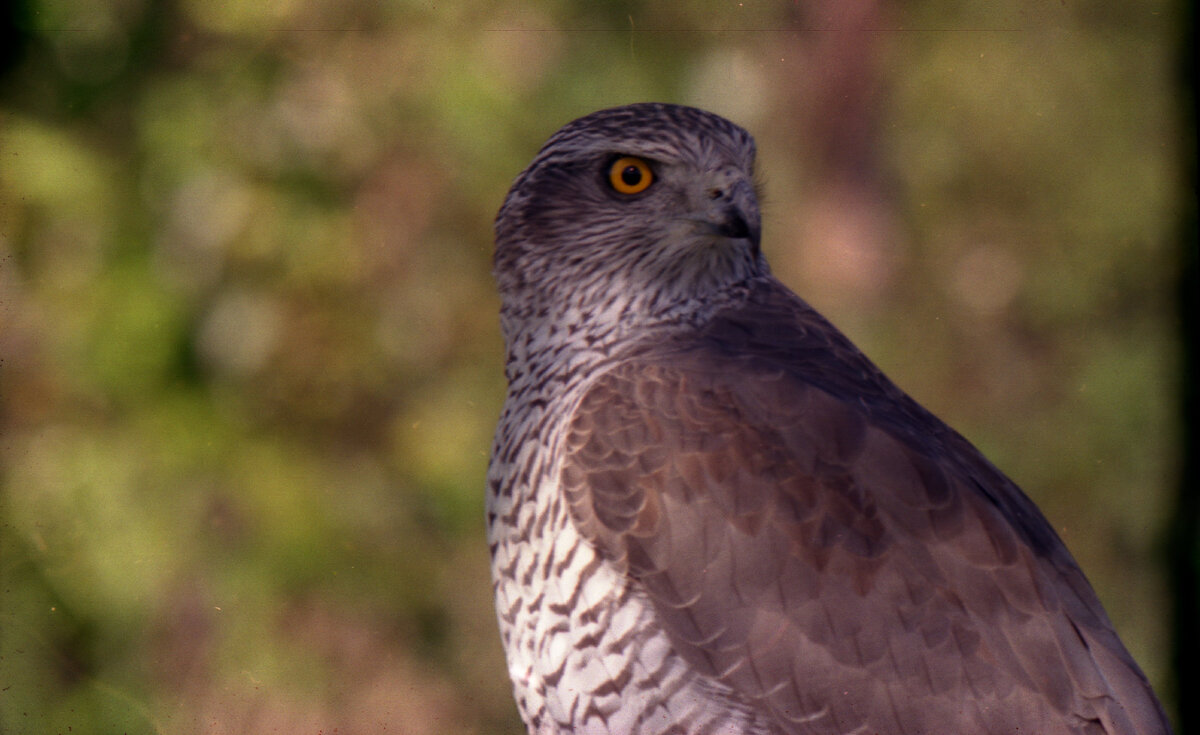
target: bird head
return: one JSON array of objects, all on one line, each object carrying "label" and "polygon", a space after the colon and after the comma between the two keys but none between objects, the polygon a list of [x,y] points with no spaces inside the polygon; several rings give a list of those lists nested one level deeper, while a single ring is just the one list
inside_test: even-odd
[{"label": "bird head", "polygon": [[646,103],[599,111],[569,123],[553,135],[513,185],[497,217],[494,269],[506,311],[520,310],[524,317],[566,309],[596,313],[618,309],[625,318],[648,317],[693,299],[709,299],[732,284],[768,271],[759,249],[760,221],[753,171],[756,145],[748,132],[719,116],[689,107]]}]

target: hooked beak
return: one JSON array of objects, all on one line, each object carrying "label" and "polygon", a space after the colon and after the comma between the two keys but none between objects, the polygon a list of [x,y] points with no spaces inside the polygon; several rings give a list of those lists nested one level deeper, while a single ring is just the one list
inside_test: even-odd
[{"label": "hooked beak", "polygon": [[760,237],[759,225],[757,221],[751,222],[751,217],[742,209],[736,206],[730,206],[723,211],[718,221],[713,223],[717,233],[730,238],[750,240],[753,245],[758,248]]},{"label": "hooked beak", "polygon": [[714,233],[730,238],[748,240],[757,255],[760,246],[761,224],[755,191],[749,181],[741,177],[711,188],[708,193],[708,205],[705,220]]}]

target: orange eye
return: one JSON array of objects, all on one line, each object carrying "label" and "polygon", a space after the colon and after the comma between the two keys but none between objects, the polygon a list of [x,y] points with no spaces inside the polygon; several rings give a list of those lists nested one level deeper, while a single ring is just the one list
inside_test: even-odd
[{"label": "orange eye", "polygon": [[654,177],[649,165],[644,160],[635,157],[625,156],[614,161],[609,170],[609,181],[614,190],[623,194],[637,194],[642,192],[650,186]]}]

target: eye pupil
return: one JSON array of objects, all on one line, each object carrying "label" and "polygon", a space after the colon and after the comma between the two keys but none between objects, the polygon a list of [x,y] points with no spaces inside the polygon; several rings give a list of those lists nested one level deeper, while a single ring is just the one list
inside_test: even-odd
[{"label": "eye pupil", "polygon": [[633,165],[627,165],[621,172],[620,177],[623,183],[628,186],[633,187],[637,185],[641,182],[643,174],[639,168]]}]

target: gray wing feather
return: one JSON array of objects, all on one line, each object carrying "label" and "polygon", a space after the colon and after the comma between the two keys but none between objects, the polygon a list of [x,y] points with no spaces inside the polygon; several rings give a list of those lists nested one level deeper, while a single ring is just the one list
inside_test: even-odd
[{"label": "gray wing feather", "polygon": [[718,315],[698,338],[651,347],[602,376],[582,399],[568,431],[562,481],[573,519],[587,538],[637,580],[680,655],[772,717],[781,733],[1159,733],[1169,732],[1164,715],[1140,670],[1120,642],[1084,576],[1036,507],[972,446],[894,387],[840,334],[799,300],[780,289],[763,291],[739,311]]}]

